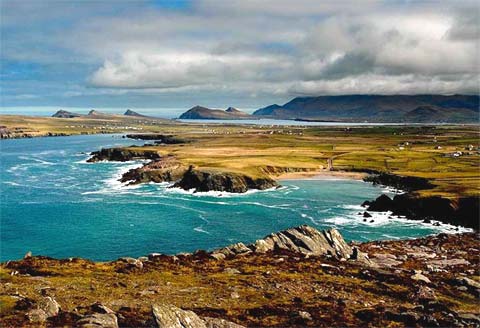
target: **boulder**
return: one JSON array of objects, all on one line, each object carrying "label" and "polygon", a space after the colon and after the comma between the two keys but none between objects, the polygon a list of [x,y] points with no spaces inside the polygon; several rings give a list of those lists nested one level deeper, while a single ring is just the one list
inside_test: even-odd
[{"label": "boulder", "polygon": [[32,309],[26,313],[26,316],[29,322],[37,324],[41,324],[45,322],[46,322],[47,318],[46,312],[40,309]]},{"label": "boulder", "polygon": [[172,305],[165,305],[152,305],[152,311],[153,315],[158,328],[207,328],[206,323],[192,311],[183,310]]},{"label": "boulder", "polygon": [[118,321],[116,315],[111,313],[93,313],[95,314],[88,315],[84,317],[77,321],[77,326],[83,328],[118,328]]},{"label": "boulder", "polygon": [[216,318],[207,317],[203,318],[207,328],[244,328],[244,326],[228,321],[223,319],[217,318]]},{"label": "boulder", "polygon": [[415,274],[411,276],[411,279],[419,282],[423,282],[429,284],[431,283],[430,279],[424,275],[420,272],[416,272]]},{"label": "boulder", "polygon": [[48,296],[46,297],[45,297],[39,301],[39,308],[43,310],[45,313],[47,317],[52,317],[58,315],[60,308],[59,304],[52,297]]},{"label": "boulder", "polygon": [[239,243],[213,251],[210,255],[218,259],[222,257],[217,254],[221,254],[228,256],[244,255],[252,252],[257,253],[275,252],[288,251],[306,255],[320,256],[327,255],[335,257],[339,259],[350,259],[353,252],[352,248],[347,244],[339,232],[335,229],[326,230],[320,231],[312,227],[304,225],[271,234],[260,240],[252,244],[246,245]]}]

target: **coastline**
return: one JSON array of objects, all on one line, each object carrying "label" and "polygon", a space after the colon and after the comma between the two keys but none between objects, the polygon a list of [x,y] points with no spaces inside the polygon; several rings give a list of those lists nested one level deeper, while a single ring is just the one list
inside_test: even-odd
[{"label": "coastline", "polygon": [[363,181],[364,178],[368,176],[368,173],[360,172],[337,171],[321,170],[316,171],[304,172],[291,172],[283,173],[275,177],[278,181],[299,180],[334,180],[338,179],[353,180],[358,180]]}]

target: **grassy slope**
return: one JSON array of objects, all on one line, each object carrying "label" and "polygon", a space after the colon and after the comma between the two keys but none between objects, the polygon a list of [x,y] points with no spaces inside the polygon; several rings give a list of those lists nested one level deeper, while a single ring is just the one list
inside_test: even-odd
[{"label": "grassy slope", "polygon": [[[417,247],[422,246],[422,252],[434,253],[441,244],[443,257],[468,260],[471,264],[451,267],[446,271],[425,273],[432,282],[429,286],[434,292],[438,301],[453,311],[478,313],[478,299],[469,292],[457,290],[453,279],[466,272],[474,272],[478,264],[478,256],[466,250],[479,247],[477,235],[453,235],[445,239],[430,238],[411,241],[374,242],[361,245],[362,250],[368,252],[373,259],[377,252],[409,257],[397,268],[387,268],[378,272],[352,263],[314,257],[306,258],[297,254],[240,256],[229,260],[219,261],[203,258],[181,258],[177,262],[165,256],[145,263],[143,269],[126,269],[126,262],[95,263],[79,259],[70,261],[37,258],[0,265],[0,277],[4,283],[0,287],[0,323],[7,328],[26,325],[23,309],[15,309],[15,300],[12,296],[19,290],[23,296],[33,300],[39,300],[42,288],[57,300],[63,311],[82,313],[92,303],[99,301],[125,316],[122,326],[126,326],[130,315],[133,321],[128,326],[142,326],[141,319],[149,317],[151,304],[168,302],[193,311],[200,315],[220,317],[251,326],[360,326],[366,325],[354,314],[360,310],[371,309],[380,317],[369,322],[372,326],[383,327],[396,323],[381,320],[383,310],[402,311],[412,310],[422,304],[417,295],[420,283],[411,281],[412,269],[425,270],[430,258],[409,254],[418,251]],[[310,321],[301,321],[297,311],[308,311],[314,318]],[[469,277],[478,281],[478,276],[470,273]],[[21,274],[10,276],[11,272],[16,270]],[[434,316],[443,316],[439,310]],[[68,321],[62,324],[70,325]]]},{"label": "grassy slope", "polygon": [[[14,132],[18,127],[35,135],[44,135],[49,132],[71,134],[87,133],[142,132],[158,132],[166,134],[174,134],[195,140],[191,144],[148,147],[144,149],[154,149],[163,154],[174,154],[180,161],[207,169],[245,173],[256,177],[268,174],[275,176],[283,169],[295,169],[320,172],[328,168],[328,159],[332,159],[334,170],[361,170],[370,169],[393,172],[398,174],[430,178],[437,188],[420,193],[424,195],[437,195],[452,197],[478,195],[480,191],[480,159],[478,151],[458,158],[447,157],[444,155],[457,151],[463,151],[466,146],[472,144],[477,150],[480,135],[478,126],[452,126],[431,128],[419,127],[358,127],[349,129],[330,127],[288,127],[181,124],[166,120],[157,120],[119,116],[93,119],[85,118],[64,119],[52,118],[38,118],[19,116],[1,116],[0,122]],[[406,142],[410,143],[402,151],[398,145]],[[437,145],[442,146],[441,150],[433,149]],[[273,172],[269,166],[276,168],[278,172]]]}]

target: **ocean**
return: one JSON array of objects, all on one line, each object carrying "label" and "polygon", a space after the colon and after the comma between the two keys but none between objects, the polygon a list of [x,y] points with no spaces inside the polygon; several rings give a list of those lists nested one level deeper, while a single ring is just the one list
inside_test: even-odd
[{"label": "ocean", "polygon": [[388,213],[378,213],[364,222],[363,216],[357,213],[365,211],[360,205],[365,199],[372,199],[383,193],[392,194],[391,190],[359,181],[335,179],[281,181],[282,188],[263,191],[251,191],[245,194],[211,193],[194,193],[171,188],[166,184],[122,185],[118,180],[121,174],[130,168],[139,166],[142,162],[112,162],[86,163],[89,152],[105,147],[139,144],[144,142],[121,138],[119,134],[0,140],[0,238],[0,261],[22,258],[28,250],[35,255],[45,255],[59,258],[82,257],[94,260],[111,260],[124,256],[141,256],[154,252],[170,254],[205,249],[209,250],[237,242],[251,242],[272,232],[306,223],[320,229],[337,227],[347,240],[362,241],[419,237],[441,232],[455,232],[454,227],[447,225],[436,227],[430,224],[398,218],[390,219]]}]

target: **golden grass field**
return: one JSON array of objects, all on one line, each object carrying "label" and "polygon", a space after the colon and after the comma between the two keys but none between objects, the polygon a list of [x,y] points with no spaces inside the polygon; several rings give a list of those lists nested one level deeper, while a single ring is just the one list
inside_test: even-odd
[{"label": "golden grass field", "polygon": [[[3,115],[0,119],[0,124],[8,129],[13,136],[59,134],[122,133],[153,133],[171,134],[192,140],[191,143],[172,145],[157,145],[143,148],[147,150],[154,150],[164,155],[175,155],[177,159],[185,164],[207,169],[243,173],[253,176],[269,175],[275,178],[310,176],[316,174],[328,174],[332,171],[352,171],[375,170],[404,175],[429,178],[437,187],[433,189],[422,191],[421,195],[440,195],[445,197],[476,196],[480,194],[480,179],[479,126],[398,126],[376,127],[326,127],[221,125],[189,124],[172,121],[147,118],[127,117],[119,115],[90,118],[47,118]],[[452,157],[453,152],[463,152],[460,157]]]}]

